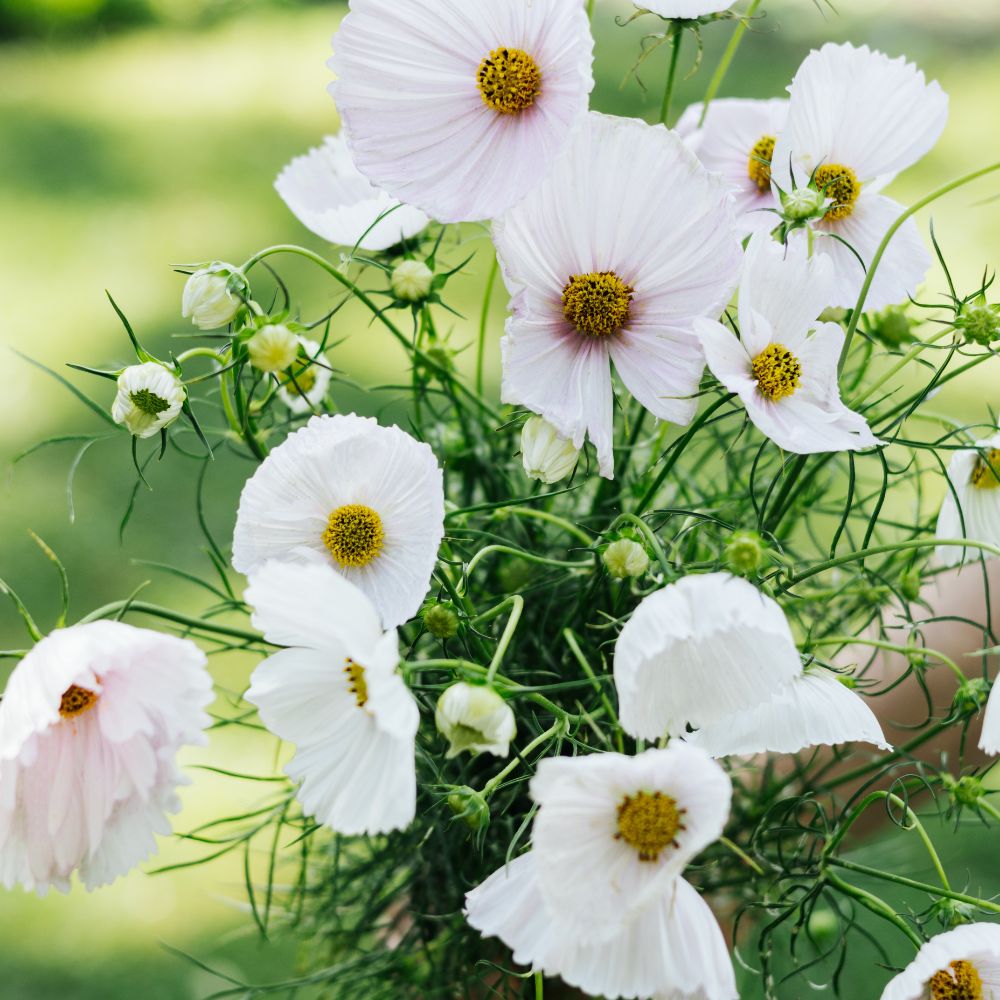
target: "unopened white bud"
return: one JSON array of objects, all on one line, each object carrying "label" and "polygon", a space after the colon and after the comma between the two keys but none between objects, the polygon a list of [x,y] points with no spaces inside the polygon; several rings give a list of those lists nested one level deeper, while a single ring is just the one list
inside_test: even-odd
[{"label": "unopened white bud", "polygon": [[530,478],[539,480],[547,484],[553,484],[570,474],[578,461],[579,451],[570,440],[560,435],[554,427],[540,416],[532,416],[524,424],[521,436],[521,448],[523,465],[526,473]]},{"label": "unopened white bud", "polygon": [[602,559],[610,575],[619,580],[643,575],[648,569],[650,561],[647,553],[643,546],[631,539],[623,538],[611,543],[604,551]]},{"label": "unopened white bud", "polygon": [[240,274],[237,268],[228,264],[218,263],[197,271],[190,275],[184,289],[182,300],[182,314],[184,318],[190,318],[195,326],[203,330],[212,330],[228,325],[234,318],[242,303],[240,298],[231,292],[229,286],[231,276]]},{"label": "unopened white bud", "polygon": [[286,326],[278,324],[267,324],[260,329],[248,340],[247,347],[252,365],[260,371],[274,373],[283,371],[291,366],[298,354],[299,340]]},{"label": "unopened white bud", "polygon": [[511,708],[492,687],[459,682],[444,690],[438,701],[435,714],[435,723],[438,731],[451,743],[445,757],[452,758],[467,750],[474,754],[488,752],[501,758],[509,755],[509,744],[516,734],[516,721]]},{"label": "unopened white bud", "polygon": [[806,187],[807,188],[797,188],[781,195],[783,213],[788,220],[799,221],[824,215],[828,200],[821,191]]},{"label": "unopened white bud", "polygon": [[186,399],[186,389],[175,373],[159,363],[149,362],[126,368],[118,378],[116,396],[112,406],[112,416],[116,423],[125,425],[131,434],[139,438],[147,438],[156,434],[176,420]]},{"label": "unopened white bud", "polygon": [[393,294],[400,301],[411,303],[418,303],[426,299],[431,289],[434,273],[424,262],[415,260],[405,260],[395,267],[391,275],[390,281]]}]

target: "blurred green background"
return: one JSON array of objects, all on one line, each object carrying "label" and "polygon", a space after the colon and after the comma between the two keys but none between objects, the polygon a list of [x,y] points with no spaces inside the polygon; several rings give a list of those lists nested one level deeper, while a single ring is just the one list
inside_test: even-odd
[{"label": "blurred green background", "polygon": [[[59,370],[69,361],[114,367],[128,359],[127,343],[103,295],[108,287],[153,349],[167,350],[172,334],[189,331],[178,315],[182,280],[169,265],[218,258],[239,262],[266,244],[290,241],[328,251],[287,212],[271,186],[282,165],[336,127],[325,62],[343,4],[237,0],[0,0],[0,289],[3,293],[0,412],[0,571],[45,624],[57,610],[55,577],[25,530],[34,529],[58,551],[71,573],[74,618],[151,580],[144,597],[196,610],[199,597],[133,560],[168,561],[200,572],[206,568],[183,462],[153,473],[154,492],[142,492],[123,547],[117,531],[134,479],[125,437],[99,442],[84,455],[75,478],[75,523],[68,516],[66,480],[78,446],[62,443],[11,466],[13,458],[43,437],[100,429],[99,422],[51,379],[7,350],[11,347]],[[98,894],[36,899],[18,892],[0,895],[0,1000],[58,998],[177,1000],[208,995],[218,982],[160,948],[160,942],[188,951],[242,980],[283,980],[296,967],[293,942],[259,943],[243,906],[240,861],[227,859],[205,868],[150,878],[137,874]],[[772,0],[749,34],[722,91],[726,95],[778,95],[809,48],[828,40],[850,40],[907,55],[940,81],[953,99],[949,126],[936,151],[895,183],[891,192],[904,202],[961,173],[1000,159],[995,96],[1000,85],[1000,7],[995,0],[835,0]],[[653,19],[617,26],[628,4],[598,0],[596,109],[655,118],[667,52],[660,50],[639,72],[649,91],[625,76]],[[935,208],[936,229],[957,277],[969,289],[1000,260],[998,189],[986,183],[960,192]],[[398,373],[402,355],[352,314],[345,314],[334,333],[348,337],[333,362],[364,384]],[[178,830],[254,801],[255,787],[193,770]],[[186,760],[266,774],[272,766],[273,744],[237,733],[213,735],[212,746],[189,753]],[[997,405],[996,368],[984,365],[973,378],[943,392],[935,408],[969,421],[986,419]],[[225,543],[247,466],[224,458],[212,469],[210,524]],[[953,841],[954,882],[994,891],[983,843]],[[700,96],[733,24],[706,27],[702,68],[681,84],[679,106]],[[307,315],[320,315],[334,294],[305,269],[293,266],[286,274]],[[927,865],[895,834],[868,849],[921,879]],[[459,304],[473,314],[488,261],[488,247],[479,233],[479,252],[457,290]],[[0,649],[25,645],[20,624],[6,605],[0,607]],[[249,664],[233,657],[215,673],[230,688],[241,688]],[[68,373],[74,383],[110,405],[111,384]],[[872,996],[870,956],[859,957],[857,997]],[[193,848],[173,842],[162,845],[166,862],[193,858]],[[499,340],[503,301],[494,308],[491,337]],[[456,342],[470,338],[470,325],[456,321]],[[350,394],[338,400],[343,409],[367,404]],[[680,64],[691,68],[695,46],[687,42]],[[944,287],[932,274],[928,295]],[[490,375],[496,382],[498,359],[493,351]]]}]

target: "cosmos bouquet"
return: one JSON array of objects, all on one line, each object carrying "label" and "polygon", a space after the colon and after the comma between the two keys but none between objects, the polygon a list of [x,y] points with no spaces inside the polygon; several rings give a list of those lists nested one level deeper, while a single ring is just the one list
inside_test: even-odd
[{"label": "cosmos bouquet", "polygon": [[[241,814],[217,818],[191,840],[209,856],[244,851],[248,921],[302,941],[301,977],[263,987],[223,980],[215,996],[431,997],[792,998],[837,983],[861,938],[886,946],[870,995],[899,1000],[1000,997],[1000,936],[993,897],[954,888],[921,814],[928,810],[1000,823],[970,739],[988,756],[1000,750],[1000,695],[991,695],[988,663],[998,644],[985,609],[975,623],[980,654],[961,662],[928,644],[928,625],[944,615],[932,598],[960,578],[983,598],[1000,544],[1000,430],[956,423],[927,405],[935,390],[990,359],[1000,324],[988,287],[956,288],[942,250],[916,213],[1000,164],[951,180],[908,208],[881,192],[934,145],[947,120],[947,95],[908,60],[844,43],[809,52],[780,100],[716,97],[760,0],[736,12],[726,0],[647,0],[644,55],[663,44],[671,55],[658,124],[591,111],[594,0],[354,0],[333,41],[333,94],[342,129],[282,170],[275,187],[300,222],[336,248],[326,255],[295,245],[267,246],[238,264],[213,260],[188,268],[181,306],[190,346],[156,357],[115,304],[136,362],[111,371],[73,360],[81,378],[115,383],[111,408],[74,382],[71,388],[132,449],[137,491],[163,474],[195,481],[206,555],[200,615],[126,596],[46,635],[11,591],[34,644],[4,653],[16,661],[0,706],[0,874],[6,888],[101,887],[150,857],[179,807],[177,751],[225,725],[276,748],[275,772],[250,785]],[[339,343],[362,335],[373,354],[398,344],[407,360],[394,379],[395,420],[343,411]],[[856,832],[877,813],[918,841],[940,878],[930,883],[848,858]],[[702,100],[673,119],[673,88],[685,39],[729,26],[733,34]],[[943,678],[949,702],[894,744],[886,735],[900,691],[919,696]],[[229,540],[210,530],[201,502],[224,469],[245,479]],[[492,298],[508,296],[499,397],[484,376]],[[243,689],[214,696],[206,653],[238,650],[248,667]],[[457,285],[481,292],[479,335],[463,343],[449,327]],[[299,302],[285,268],[293,260],[329,281],[333,305]],[[949,732],[963,735],[959,756],[933,752]],[[907,894],[904,908],[882,899],[880,883]],[[923,287],[936,254],[942,287]]]}]

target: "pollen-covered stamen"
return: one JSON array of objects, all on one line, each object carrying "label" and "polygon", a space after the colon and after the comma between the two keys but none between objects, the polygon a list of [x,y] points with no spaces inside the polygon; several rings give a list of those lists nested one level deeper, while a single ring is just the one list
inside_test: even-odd
[{"label": "pollen-covered stamen", "polygon": [[134,406],[148,416],[154,417],[170,408],[170,404],[167,400],[144,388],[130,393],[129,397]]},{"label": "pollen-covered stamen", "polygon": [[572,275],[562,291],[563,315],[582,334],[598,337],[608,336],[619,331],[628,320],[635,289],[623,280],[613,270]]},{"label": "pollen-covered stamen", "polygon": [[532,105],[541,92],[542,73],[531,55],[518,48],[501,47],[493,50],[482,60],[477,73],[477,85],[485,104],[500,114],[517,115]]},{"label": "pollen-covered stamen", "polygon": [[792,396],[800,385],[802,366],[797,357],[781,344],[772,343],[751,361],[752,374],[757,383],[758,391],[768,400],[775,401]]},{"label": "pollen-covered stamen", "polygon": [[853,213],[854,205],[861,191],[861,185],[854,170],[842,164],[824,164],[817,168],[813,175],[813,184],[833,203],[824,216],[824,221],[830,222],[845,219]]},{"label": "pollen-covered stamen", "polygon": [[750,153],[748,165],[748,174],[762,194],[770,191],[771,181],[771,162],[776,141],[776,136],[766,135],[760,138],[753,147]]},{"label": "pollen-covered stamen", "polygon": [[948,969],[939,970],[930,979],[929,985],[931,1000],[983,1000],[984,996],[982,980],[975,966],[967,960],[957,960],[951,962]]},{"label": "pollen-covered stamen", "polygon": [[322,535],[322,541],[334,559],[343,567],[362,567],[373,561],[382,551],[384,544],[384,531],[380,515],[368,506],[361,504],[348,504],[338,508],[329,515],[328,524]]},{"label": "pollen-covered stamen", "polygon": [[89,710],[98,701],[98,693],[76,685],[72,685],[62,694],[59,709],[59,715],[63,718],[75,718]]},{"label": "pollen-covered stamen", "polygon": [[344,670],[348,677],[348,688],[354,696],[358,707],[363,709],[368,699],[368,691],[365,676],[365,669],[350,658],[346,658]]},{"label": "pollen-covered stamen", "polygon": [[656,861],[663,850],[670,846],[678,847],[677,834],[685,829],[681,819],[686,810],[679,808],[675,799],[658,791],[652,793],[640,791],[634,795],[625,797],[617,811],[617,832],[614,838],[622,840],[637,851],[640,861]]},{"label": "pollen-covered stamen", "polygon": [[978,489],[995,489],[1000,487],[1000,479],[998,475],[1000,471],[1000,449],[990,449],[985,455],[977,458],[971,476],[971,484]]}]

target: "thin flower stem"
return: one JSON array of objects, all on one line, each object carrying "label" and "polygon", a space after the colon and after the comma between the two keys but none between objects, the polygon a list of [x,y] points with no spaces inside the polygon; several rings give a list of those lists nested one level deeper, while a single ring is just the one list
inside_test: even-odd
[{"label": "thin flower stem", "polygon": [[609,530],[613,531],[621,522],[627,522],[634,525],[641,533],[653,550],[661,569],[665,576],[669,576],[673,569],[672,564],[664,551],[658,538],[651,528],[640,517],[630,513],[622,513],[617,517]]},{"label": "thin flower stem", "polygon": [[914,946],[919,949],[924,943],[920,935],[901,918],[885,901],[871,893],[845,882],[831,872],[826,872],[825,877],[828,884],[842,893],[854,899],[867,909],[891,923],[910,939]]},{"label": "thin flower stem", "polygon": [[976,803],[976,808],[980,809],[988,814],[994,819],[1000,822],[1000,811],[987,800],[984,798],[979,798]]},{"label": "thin flower stem", "polygon": [[501,605],[511,607],[511,612],[492,659],[488,667],[486,680],[488,684],[492,683],[497,672],[502,663],[507,650],[519,623],[524,607],[524,599],[519,595],[513,595],[504,601]]},{"label": "thin flower stem", "polygon": [[183,352],[174,359],[181,364],[190,359],[197,357],[206,357],[211,359],[222,365],[226,363],[224,355],[208,347],[196,347]]},{"label": "thin flower stem", "polygon": [[[535,1000],[543,1000],[544,994],[544,987],[543,974],[537,971],[534,975],[534,982]],[[589,14],[592,15],[594,0],[589,0]]]},{"label": "thin flower stem", "polygon": [[615,735],[618,752],[624,752],[624,745],[623,736],[616,713],[607,693],[580,647],[575,635],[570,628],[565,628],[562,634],[574,657],[590,681],[615,728]]},{"label": "thin flower stem", "polygon": [[905,655],[912,653],[928,655],[938,660],[950,669],[963,684],[967,678],[965,674],[956,662],[940,651],[927,647],[910,646],[871,639],[840,635],[835,635],[817,639],[811,640],[806,644],[806,648],[828,645],[846,646],[851,645],[861,645],[901,653]]},{"label": "thin flower stem", "polygon": [[731,64],[744,35],[748,28],[750,19],[756,12],[763,0],[752,0],[746,12],[739,22],[726,48],[706,91],[698,127],[701,128],[704,124],[710,104],[714,100]]},{"label": "thin flower stem", "polygon": [[878,247],[867,270],[866,276],[848,326],[838,365],[838,373],[842,373],[848,356],[852,340],[878,267],[890,242],[896,233],[907,220],[929,204],[963,186],[1000,169],[1000,163],[996,163],[963,176],[935,190],[902,212],[886,233]]},{"label": "thin flower stem", "polygon": [[930,895],[952,899],[994,913],[1000,913],[1000,904],[949,889],[938,887],[903,876],[881,870],[862,864],[839,858],[829,858],[827,864],[861,874],[925,892]]},{"label": "thin flower stem", "polygon": [[752,858],[738,845],[727,837],[723,836],[719,838],[719,842],[742,860],[758,875],[763,876],[765,873],[759,864]]},{"label": "thin flower stem", "polygon": [[269,645],[260,634],[185,615],[167,608],[145,602],[122,600],[102,606],[80,619],[79,624],[107,618],[122,613],[136,613],[148,615],[183,625],[189,628],[223,636],[241,639],[255,643]]},{"label": "thin flower stem", "polygon": [[853,399],[848,405],[851,409],[855,409],[875,392],[891,379],[900,371],[907,367],[913,359],[919,355],[923,350],[939,341],[953,332],[953,328],[949,327],[934,335],[928,340],[917,343],[890,369],[869,386],[858,396]]},{"label": "thin flower stem", "polygon": [[486,546],[475,554],[466,566],[466,576],[470,576],[475,568],[487,555],[498,552],[502,552],[513,555],[533,563],[575,569],[588,569],[593,566],[590,560],[579,562],[560,560],[535,555],[526,551],[502,544],[495,544]]},{"label": "thin flower stem", "polygon": [[[588,18],[592,23],[595,7],[595,0],[588,0],[587,7],[587,14]],[[542,996],[539,992],[538,997]]]},{"label": "thin flower stem", "polygon": [[669,128],[670,112],[681,45],[682,32],[678,25],[672,23],[670,31],[671,56],[660,113],[660,122]]},{"label": "thin flower stem", "polygon": [[585,545],[589,547],[593,544],[594,539],[578,526],[559,516],[546,511],[520,507],[509,507],[504,509],[506,513],[522,517],[544,521],[560,527],[577,538]]},{"label": "thin flower stem", "polygon": [[477,344],[476,369],[475,381],[476,391],[480,397],[483,393],[485,342],[491,301],[493,289],[499,270],[499,262],[495,254],[487,280],[481,310]]},{"label": "thin flower stem", "polygon": [[516,769],[527,755],[539,746],[543,744],[553,737],[562,735],[565,731],[565,719],[560,719],[547,730],[537,736],[530,742],[499,772],[490,779],[483,787],[482,794],[484,798],[488,798],[504,779]]}]

